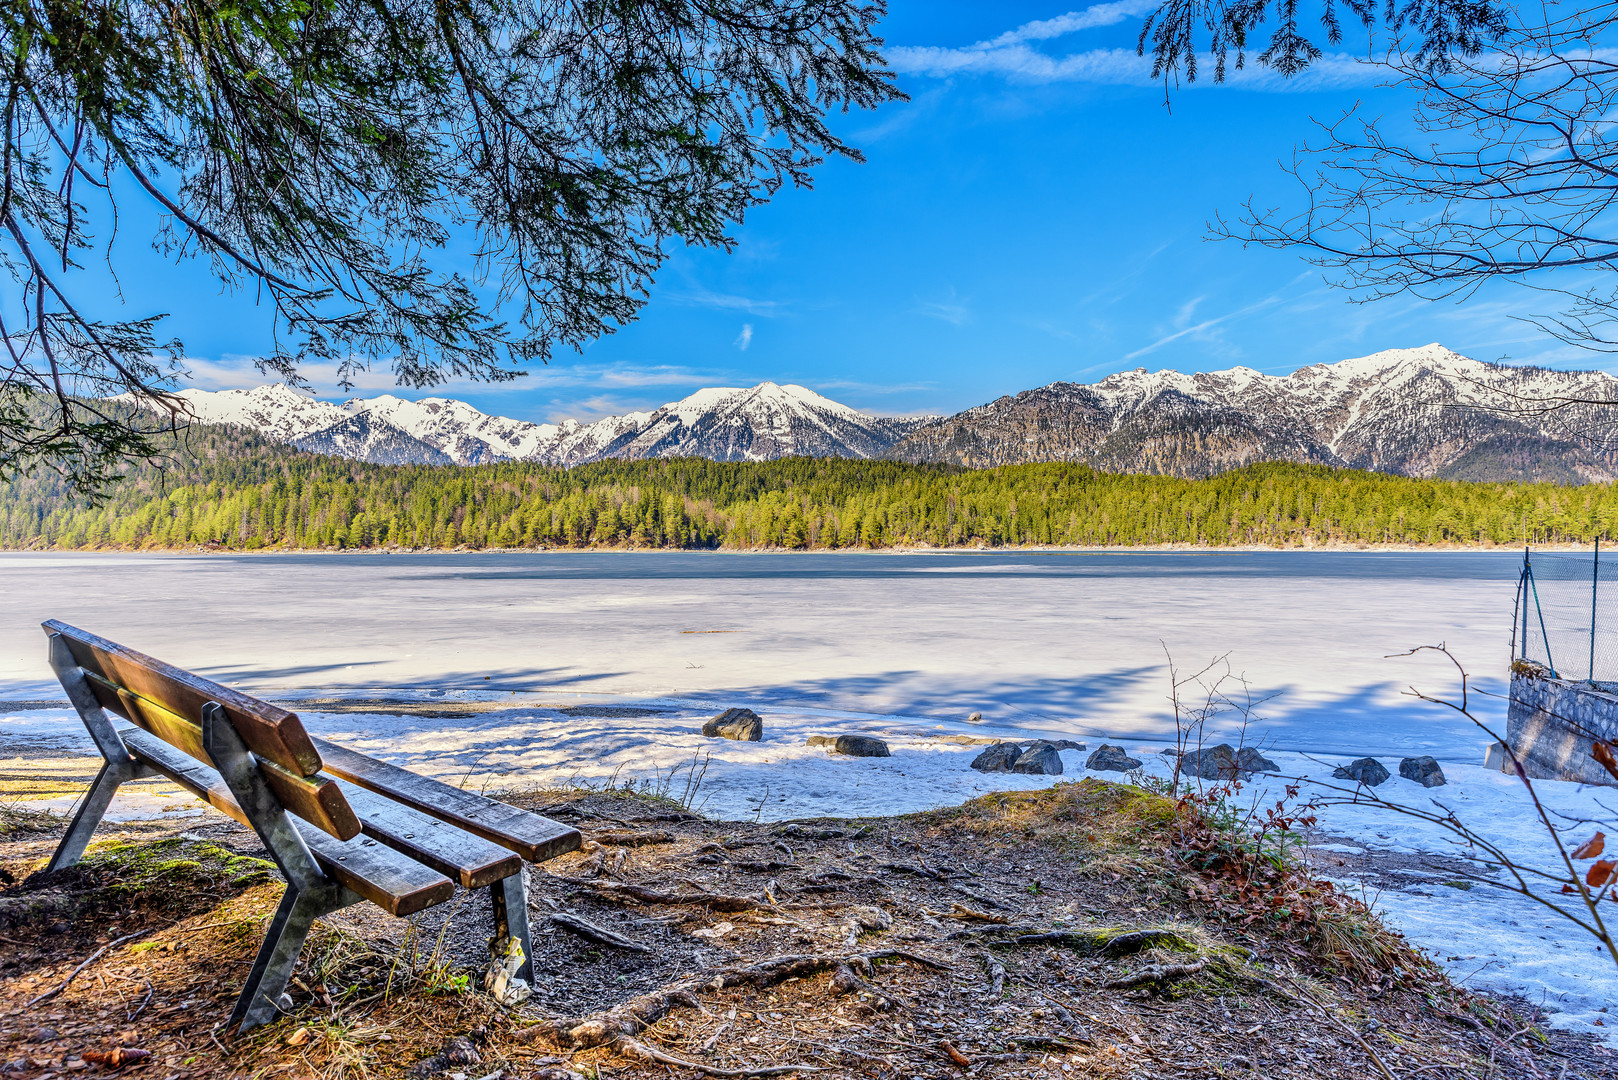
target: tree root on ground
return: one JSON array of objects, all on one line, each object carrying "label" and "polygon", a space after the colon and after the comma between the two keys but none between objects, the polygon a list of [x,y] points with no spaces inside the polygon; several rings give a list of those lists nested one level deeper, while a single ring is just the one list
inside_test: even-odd
[{"label": "tree root on ground", "polygon": [[829,970],[833,971],[832,990],[839,995],[866,992],[891,1009],[893,1001],[859,976],[872,974],[876,960],[901,959],[935,970],[950,971],[946,963],[903,950],[885,949],[853,954],[788,954],[694,978],[634,998],[612,1008],[582,1017],[543,1021],[516,1032],[516,1038],[523,1042],[542,1040],[561,1049],[609,1048],[625,1055],[676,1067],[690,1068],[717,1077],[758,1077],[817,1070],[815,1065],[768,1066],[755,1069],[731,1070],[684,1060],[640,1041],[635,1037],[670,1014],[677,1007],[701,1009],[696,993],[746,985],[762,988]]},{"label": "tree root on ground", "polygon": [[626,950],[643,953],[651,953],[651,948],[583,918],[574,913],[565,911],[557,911],[550,915],[551,922],[568,930],[592,942]]},{"label": "tree root on ground", "polygon": [[1173,982],[1201,972],[1210,965],[1207,957],[1194,962],[1185,964],[1164,964],[1150,965],[1126,976],[1105,983],[1102,988],[1112,990],[1127,989],[1150,984],[1156,989],[1161,990]]},{"label": "tree root on ground", "polygon": [[[1163,929],[1149,929],[1116,934],[1091,930],[1062,930],[1020,935],[1008,940],[995,940],[988,943],[991,947],[1009,948],[1043,944],[1065,946],[1085,954],[1113,958],[1134,954],[1151,947],[1162,945],[1188,950],[1192,948],[1191,943],[1175,932]],[[983,931],[1003,929],[1009,933],[1017,927],[972,928]]]},{"label": "tree root on ground", "polygon": [[739,912],[771,906],[767,898],[761,894],[739,895],[720,894],[693,887],[694,891],[682,893],[665,892],[630,883],[557,875],[546,875],[551,880],[588,890],[599,898],[624,903],[633,902],[649,905],[697,905],[721,912]]}]

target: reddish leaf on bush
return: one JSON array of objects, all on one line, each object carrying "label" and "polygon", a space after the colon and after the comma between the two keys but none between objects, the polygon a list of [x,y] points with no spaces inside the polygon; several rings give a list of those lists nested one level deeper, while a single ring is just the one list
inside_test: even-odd
[{"label": "reddish leaf on bush", "polygon": [[1586,882],[1589,886],[1597,888],[1604,886],[1613,878],[1616,864],[1609,860],[1600,860],[1590,867],[1586,876]]},{"label": "reddish leaf on bush", "polygon": [[1592,755],[1614,778],[1618,778],[1618,757],[1615,757],[1611,744],[1599,740],[1593,742]]},{"label": "reddish leaf on bush", "polygon": [[1573,885],[1565,884],[1561,886],[1561,893],[1566,894],[1570,894],[1576,891]]},{"label": "reddish leaf on bush", "polygon": [[1604,847],[1604,833],[1598,831],[1592,838],[1572,851],[1572,857],[1578,859],[1594,858],[1602,854]]}]

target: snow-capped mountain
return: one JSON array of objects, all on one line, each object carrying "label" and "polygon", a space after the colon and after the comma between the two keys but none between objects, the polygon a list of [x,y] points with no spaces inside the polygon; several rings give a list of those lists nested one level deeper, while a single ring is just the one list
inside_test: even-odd
[{"label": "snow-capped mountain", "polygon": [[1618,477],[1618,441],[1609,435],[1618,412],[1591,405],[1538,413],[1531,403],[1558,395],[1618,399],[1618,380],[1606,374],[1508,366],[1472,360],[1437,344],[1306,367],[1280,378],[1243,367],[1197,374],[1139,369],[1110,376],[1095,384],[1053,383],[922,425],[889,453],[906,461],[945,461],[973,467],[1056,460],[1085,462],[1107,471],[1203,476],[1257,461],[1282,460],[1338,465],[1410,475],[1474,479],[1543,479],[1575,482]]},{"label": "snow-capped mountain", "polygon": [[472,464],[501,461],[532,461],[569,466],[603,459],[699,456],[722,460],[762,460],[794,455],[876,458],[928,418],[884,418],[862,413],[800,386],[765,383],[749,388],[709,388],[651,411],[633,412],[588,423],[539,424],[485,414],[463,402],[438,397],[409,401],[390,395],[348,401],[341,406],[307,397],[278,384],[220,392],[189,390],[182,393],[199,422],[235,424],[304,449],[381,463]]}]

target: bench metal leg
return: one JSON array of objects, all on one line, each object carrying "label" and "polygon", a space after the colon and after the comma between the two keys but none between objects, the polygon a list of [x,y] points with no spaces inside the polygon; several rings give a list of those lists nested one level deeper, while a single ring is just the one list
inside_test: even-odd
[{"label": "bench metal leg", "polygon": [[47,872],[74,865],[82,855],[118,788],[125,780],[133,778],[131,768],[105,761],[90,789],[82,801],[67,832],[47,866]]},{"label": "bench metal leg", "polygon": [[497,957],[505,955],[507,941],[513,937],[521,944],[524,958],[522,965],[514,975],[532,985],[534,981],[533,952],[529,929],[525,866],[516,873],[489,886],[495,925],[495,935],[490,944],[491,952]]},{"label": "bench metal leg", "polygon": [[229,1025],[240,1023],[242,1032],[276,1019],[281,1011],[280,1001],[293,972],[308,934],[316,918],[362,900],[343,887],[335,884],[302,891],[290,885],[284,894],[231,1016]]},{"label": "bench metal leg", "polygon": [[104,765],[79,807],[67,832],[47,866],[48,871],[71,866],[79,860],[121,783],[155,774],[149,767],[134,761],[112,723],[100,706],[84,675],[58,633],[49,638],[49,662],[90,735],[104,758]]},{"label": "bench metal leg", "polygon": [[324,875],[239,735],[216,702],[202,706],[202,745],[289,884],[286,889],[229,1023],[240,1023],[238,1034],[275,1019],[280,1012],[280,1001],[315,918],[361,900],[359,896]]}]

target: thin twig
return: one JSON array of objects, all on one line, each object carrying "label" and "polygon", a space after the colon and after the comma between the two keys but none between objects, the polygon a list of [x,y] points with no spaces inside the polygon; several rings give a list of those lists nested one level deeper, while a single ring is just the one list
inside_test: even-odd
[{"label": "thin twig", "polygon": [[30,1008],[42,1002],[53,998],[65,990],[70,983],[92,963],[113,947],[148,933],[151,929],[144,929],[117,938],[97,950],[89,957],[77,966],[56,988],[33,999],[25,1004],[24,1009]]}]

